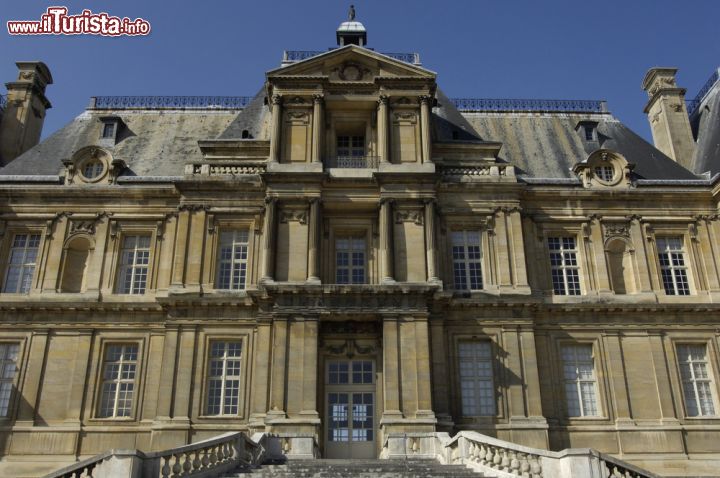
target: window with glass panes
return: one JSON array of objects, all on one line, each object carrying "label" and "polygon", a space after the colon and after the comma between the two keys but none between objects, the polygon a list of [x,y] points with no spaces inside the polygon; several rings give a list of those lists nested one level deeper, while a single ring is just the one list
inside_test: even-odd
[{"label": "window with glass panes", "polygon": [[481,236],[480,231],[474,231],[455,231],[451,233],[452,245],[453,269],[454,285],[455,289],[462,290],[479,290],[483,288],[482,269],[482,259]]},{"label": "window with glass panes", "polygon": [[693,417],[704,416],[716,416],[714,392],[714,386],[707,357],[707,347],[703,344],[684,344],[677,347],[678,360],[682,382],[682,386],[687,416]]},{"label": "window with glass panes", "polygon": [[366,283],[366,241],[364,237],[352,236],[344,236],[342,237],[337,237],[335,242],[336,266],[336,284],[362,284]]},{"label": "window with glass panes", "polygon": [[239,411],[240,385],[241,375],[242,345],[241,341],[213,341],[210,346],[208,378],[207,415],[238,415]]},{"label": "window with glass panes", "polygon": [[689,295],[690,291],[688,279],[687,267],[685,261],[683,246],[683,241],[681,237],[665,237],[657,239],[658,258],[660,265],[661,276],[665,292],[669,295]]},{"label": "window with glass panes", "polygon": [[553,289],[554,293],[558,295],[580,295],[579,267],[577,257],[576,239],[573,237],[548,237],[548,243]]},{"label": "window with glass panes", "polygon": [[18,369],[17,359],[18,361],[19,344],[15,343],[0,343],[0,417],[8,417],[11,402],[13,394],[15,376]]},{"label": "window with glass panes", "polygon": [[568,416],[575,417],[596,416],[600,415],[597,397],[596,383],[592,345],[588,344],[562,346],[562,356],[565,393]]},{"label": "window with glass panes", "polygon": [[150,235],[131,235],[124,237],[120,257],[119,271],[117,288],[117,292],[123,294],[144,294],[146,289],[147,284],[150,252]]},{"label": "window with glass panes", "polygon": [[493,378],[493,363],[492,344],[488,341],[468,341],[458,343],[458,362],[460,379],[462,414],[466,416],[494,416],[496,412],[496,402]]},{"label": "window with glass panes", "polygon": [[137,369],[138,353],[138,344],[110,344],[106,347],[102,373],[101,396],[99,410],[99,416],[104,418],[127,417],[131,416]]},{"label": "window with glass panes", "polygon": [[34,274],[40,241],[40,234],[30,234],[25,233],[14,235],[13,240],[9,254],[8,261],[3,288],[3,292],[8,293],[29,293],[32,285],[32,279]]},{"label": "window with glass panes", "polygon": [[345,135],[337,136],[337,157],[361,157],[365,156],[365,137],[362,135],[355,136]]},{"label": "window with glass panes", "polygon": [[217,260],[217,275],[215,288],[219,289],[231,289],[236,290],[245,289],[247,269],[249,232],[248,230],[230,230],[220,232]]}]

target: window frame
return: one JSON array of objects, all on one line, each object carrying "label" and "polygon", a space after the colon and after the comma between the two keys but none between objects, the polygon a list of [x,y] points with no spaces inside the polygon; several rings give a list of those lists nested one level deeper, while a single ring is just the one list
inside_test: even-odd
[{"label": "window frame", "polygon": [[[20,388],[21,378],[23,371],[24,355],[25,341],[25,337],[4,337],[0,342],[0,347],[16,345],[18,349],[15,362],[15,372],[11,380],[8,380],[11,388],[9,394],[7,407],[4,416],[0,410],[0,422],[14,419],[16,415],[17,409],[16,404],[21,392]],[[4,367],[0,367],[0,377],[4,375]],[[4,355],[2,355],[2,362],[4,362]],[[7,379],[1,378],[0,381],[4,381]]]},{"label": "window frame", "polygon": [[[668,297],[680,297],[691,296],[696,294],[694,287],[691,249],[689,245],[688,239],[684,233],[674,233],[670,231],[663,231],[660,233],[656,233],[654,239],[655,262],[657,269],[657,274],[660,290]],[[668,268],[664,268],[660,256],[666,250],[660,251],[660,242],[669,240],[671,239],[679,239],[681,243],[681,250],[683,262],[682,268],[676,268],[672,265]],[[678,294],[676,278],[674,272],[677,270],[684,270],[687,284],[687,294]],[[663,270],[669,270],[672,275],[674,293],[668,293],[663,276]]]},{"label": "window frame", "polygon": [[[220,291],[231,292],[237,292],[247,290],[249,281],[251,274],[251,261],[253,230],[248,227],[225,227],[215,232],[217,235],[215,247],[213,278],[213,288]],[[223,244],[222,238],[224,234],[232,234],[230,243],[232,248],[231,257],[229,261],[223,260],[221,256]],[[221,265],[225,263],[230,263],[230,274],[228,287],[219,287],[220,279]],[[241,271],[244,264],[244,279],[239,287],[240,283],[234,284],[235,265],[239,265]],[[235,249],[236,245],[245,246],[245,259],[235,260]],[[236,241],[237,235],[242,232],[246,232],[246,239],[244,243]]]},{"label": "window frame", "polygon": [[[46,244],[44,231],[34,228],[19,228],[6,231],[5,235],[8,239],[5,242],[3,249],[3,263],[2,288],[0,291],[3,294],[11,294],[20,296],[29,295],[35,289],[39,269],[41,268],[44,261],[44,256]],[[7,281],[9,270],[11,265],[10,256],[12,252],[15,239],[19,235],[25,235],[30,236],[35,235],[39,235],[36,258],[34,263],[32,275],[30,279],[30,287],[25,293],[17,290],[13,292],[6,291]],[[19,280],[18,286],[22,283]],[[25,263],[23,261],[23,269]],[[25,245],[25,252],[27,248]]]},{"label": "window frame", "polygon": [[[97,373],[95,396],[95,402],[92,408],[93,412],[92,418],[95,420],[110,421],[135,421],[138,414],[138,409],[140,405],[141,396],[143,392],[142,383],[144,358],[143,354],[144,352],[143,341],[136,339],[128,339],[121,337],[108,337],[102,339],[98,356],[96,360],[97,366],[96,375]],[[107,354],[110,347],[119,345],[122,346],[135,346],[137,349],[135,363],[135,374],[133,380],[133,390],[129,413],[127,416],[106,416],[102,414],[103,400],[103,387],[106,381],[104,375]],[[113,407],[113,413],[116,413],[116,402]]]},{"label": "window frame", "polygon": [[[195,382],[200,385],[193,394],[196,405],[196,416],[203,420],[243,420],[247,419],[249,399],[248,394],[251,378],[250,367],[250,358],[253,353],[249,330],[239,332],[236,328],[230,329],[225,328],[221,329],[213,329],[211,333],[199,332],[197,342],[203,345],[197,353],[202,354],[194,373]],[[211,346],[215,342],[239,342],[241,347],[240,370],[240,379],[238,395],[238,414],[208,414],[209,396],[209,378]]]},{"label": "window frame", "polygon": [[[471,227],[462,229],[456,228],[449,231],[450,264],[452,275],[452,279],[451,283],[454,291],[469,293],[480,291],[487,289],[486,274],[486,256],[485,231],[479,227]],[[456,265],[453,236],[457,233],[463,233],[463,242],[466,258],[462,261],[465,271],[468,284],[468,288],[458,288],[455,279],[455,263]],[[467,234],[471,232],[477,232],[479,241],[478,246],[480,250],[480,257],[478,261],[471,261],[468,257],[467,248],[468,244],[467,239]],[[480,288],[472,288],[469,283],[470,281],[468,273],[470,271],[469,266],[471,262],[476,262],[480,264]]]},{"label": "window frame", "polygon": [[[673,345],[672,349],[675,356],[674,358],[677,382],[682,405],[682,417],[691,420],[711,420],[720,418],[720,397],[718,396],[716,368],[713,366],[714,358],[714,349],[710,340],[693,340],[692,338],[678,337],[673,340]],[[705,361],[708,380],[711,384],[710,389],[714,414],[712,415],[690,415],[688,412],[688,405],[684,387],[685,380],[683,376],[679,351],[682,346],[702,346],[705,350]],[[699,411],[699,402],[697,405]],[[696,399],[698,398],[696,392]]]},{"label": "window frame", "polygon": [[[243,348],[245,343],[241,340],[212,340],[208,343],[207,358],[207,367],[205,371],[205,378],[206,382],[205,393],[205,402],[204,415],[208,417],[238,417],[240,410],[240,395],[244,378],[242,367],[245,351]],[[226,394],[228,389],[227,384],[228,377],[233,377],[231,380],[237,379],[237,399],[234,413],[227,413],[225,410],[225,404]],[[220,376],[211,374],[213,363],[219,358],[212,356],[215,344],[224,344],[223,351],[223,356],[218,359],[221,363],[222,371]],[[211,400],[211,393],[214,389],[211,385],[219,376],[221,383],[220,382],[219,411],[211,414],[210,407],[214,405]],[[227,375],[228,365],[232,360],[237,362],[238,375]],[[228,356],[227,354],[230,344],[239,344],[239,356]]]},{"label": "window frame", "polygon": [[[148,290],[152,288],[152,275],[153,265],[154,233],[137,233],[124,231],[118,238],[117,265],[114,293],[118,295],[131,296],[142,296],[146,294]],[[140,248],[138,246],[138,240],[144,237],[148,238],[147,254],[148,253],[146,266],[144,289],[140,292],[133,292],[135,280],[135,270],[142,266],[137,264],[137,253]],[[124,265],[122,256],[125,250],[125,240],[131,237],[137,238],[134,248],[133,261],[132,265]],[[129,291],[122,291],[121,287],[124,287],[125,277],[123,273],[126,268],[130,268],[133,271],[131,277],[132,279]]]},{"label": "window frame", "polygon": [[[498,391],[497,387],[498,381],[496,348],[492,340],[488,339],[468,338],[462,338],[455,343],[456,348],[457,376],[458,389],[459,407],[460,416],[467,419],[478,418],[497,417],[499,413],[498,404]],[[493,397],[492,404],[492,413],[486,414],[481,413],[465,414],[464,406],[462,366],[463,362],[460,349],[463,344],[480,344],[489,346],[490,357],[486,360],[490,365],[490,383]],[[479,398],[477,400],[476,411],[481,410],[484,406],[480,403],[483,399]],[[474,375],[473,382],[478,383],[478,377]]]},{"label": "window frame", "polygon": [[[598,359],[598,349],[595,343],[583,341],[564,341],[559,344],[558,357],[560,369],[560,374],[563,385],[562,392],[562,402],[565,415],[569,420],[596,420],[605,418],[605,409],[602,398],[602,391],[600,383],[600,379]],[[576,391],[578,394],[578,402],[580,409],[580,415],[571,415],[569,405],[567,398],[567,386],[570,380],[566,378],[565,369],[566,362],[563,352],[566,347],[589,347],[591,353],[593,378],[592,382],[596,407],[596,415],[585,415],[584,406],[580,385],[583,381],[577,377],[575,378]]]},{"label": "window frame", "polygon": [[[147,224],[138,222],[122,223],[110,221],[110,230],[111,246],[108,248],[112,258],[112,262],[109,273],[103,279],[104,288],[102,292],[114,295],[116,299],[127,297],[127,300],[137,300],[144,297],[153,297],[156,292],[156,286],[158,259],[157,249],[158,243],[158,230],[157,226]],[[121,263],[122,246],[124,237],[131,235],[150,235],[150,253],[148,263],[148,275],[144,294],[130,294],[118,292],[118,285]]]},{"label": "window frame", "polygon": [[[550,291],[554,297],[575,297],[584,295],[585,291],[583,281],[583,270],[582,263],[584,259],[584,255],[582,249],[582,243],[581,239],[577,233],[569,231],[553,230],[555,231],[547,231],[544,237],[544,248],[546,256],[545,262],[546,262],[549,274],[549,281]],[[563,283],[565,287],[565,293],[558,293],[555,286],[553,271],[558,269],[554,268],[552,262],[551,255],[553,251],[557,251],[562,254],[569,251],[574,251],[576,264],[572,269],[577,270],[577,282],[578,286],[576,295],[568,293],[568,284],[566,270],[570,269],[563,265],[559,270],[563,270]],[[565,239],[567,238],[575,240],[575,248],[566,250],[561,243],[561,249],[556,250],[550,248],[550,239]]]},{"label": "window frame", "polygon": [[[333,262],[332,266],[334,271],[334,276],[333,284],[346,285],[360,285],[369,284],[368,262],[369,248],[368,240],[366,231],[346,231],[339,233],[336,232],[333,239]],[[338,272],[341,268],[338,264],[338,240],[346,239],[350,241],[351,245],[349,249],[349,258],[347,266],[348,276],[348,282],[338,282]],[[351,243],[360,238],[364,243],[363,261],[362,268],[364,281],[360,282],[353,282],[353,272],[361,267],[353,265],[353,255],[356,251]]]}]

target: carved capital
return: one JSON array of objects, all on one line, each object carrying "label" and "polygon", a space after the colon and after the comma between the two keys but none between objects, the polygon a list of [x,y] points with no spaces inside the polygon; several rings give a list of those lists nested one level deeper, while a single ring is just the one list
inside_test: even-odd
[{"label": "carved capital", "polygon": [[428,95],[423,95],[419,96],[420,105],[426,105],[431,101],[431,97]]},{"label": "carved capital", "polygon": [[381,93],[378,98],[378,105],[387,105],[389,101],[389,97],[386,95],[382,95]]},{"label": "carved capital", "polygon": [[307,224],[307,215],[306,211],[294,210],[287,211],[283,211],[280,215],[280,222],[283,223],[294,222],[298,222],[301,224]]},{"label": "carved capital", "polygon": [[412,222],[418,225],[423,225],[423,215],[421,211],[417,210],[401,210],[396,212],[395,217],[395,223],[400,224],[406,222]]},{"label": "carved capital", "polygon": [[278,94],[273,94],[271,98],[271,101],[273,105],[281,105],[282,103],[282,96]]},{"label": "carved capital", "polygon": [[313,103],[316,104],[322,104],[322,103],[324,100],[324,94],[321,93],[317,93],[312,95]]}]

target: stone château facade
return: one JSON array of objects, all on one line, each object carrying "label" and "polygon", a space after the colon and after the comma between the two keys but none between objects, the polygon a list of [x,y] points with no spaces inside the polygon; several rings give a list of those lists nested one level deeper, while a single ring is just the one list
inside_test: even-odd
[{"label": "stone ch\u00e2teau facade", "polygon": [[164,449],[230,431],[268,431],[283,437],[283,452],[296,457],[390,457],[398,445],[422,454],[426,438],[438,431],[472,430],[527,446],[552,450],[589,446],[666,475],[710,474],[720,466],[720,307],[719,180],[719,166],[716,80],[693,104],[690,116],[672,68],[651,69],[642,86],[649,92],[648,112],[657,148],[635,135],[597,101],[450,100],[438,89],[435,73],[421,66],[417,55],[383,54],[367,48],[363,25],[353,20],[338,29],[339,47],[325,52],[286,52],[281,67],[267,72],[264,87],[252,98],[147,98],[97,97],[75,120],[36,146],[48,101],[43,93],[53,77],[42,62],[19,63],[19,80],[10,84],[0,127],[0,281],[0,470],[30,476],[112,448]]}]

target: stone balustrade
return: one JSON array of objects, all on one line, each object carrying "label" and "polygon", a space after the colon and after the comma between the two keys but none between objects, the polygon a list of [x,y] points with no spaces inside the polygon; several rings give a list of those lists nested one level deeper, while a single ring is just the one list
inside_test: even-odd
[{"label": "stone balustrade", "polygon": [[260,434],[254,442],[244,432],[225,434],[206,440],[160,452],[144,453],[137,450],[111,450],[105,453],[82,461],[45,476],[44,478],[102,478],[106,477],[129,478],[167,478],[188,477],[205,478],[218,476],[241,465],[254,466],[259,465],[275,451],[268,435]]}]

